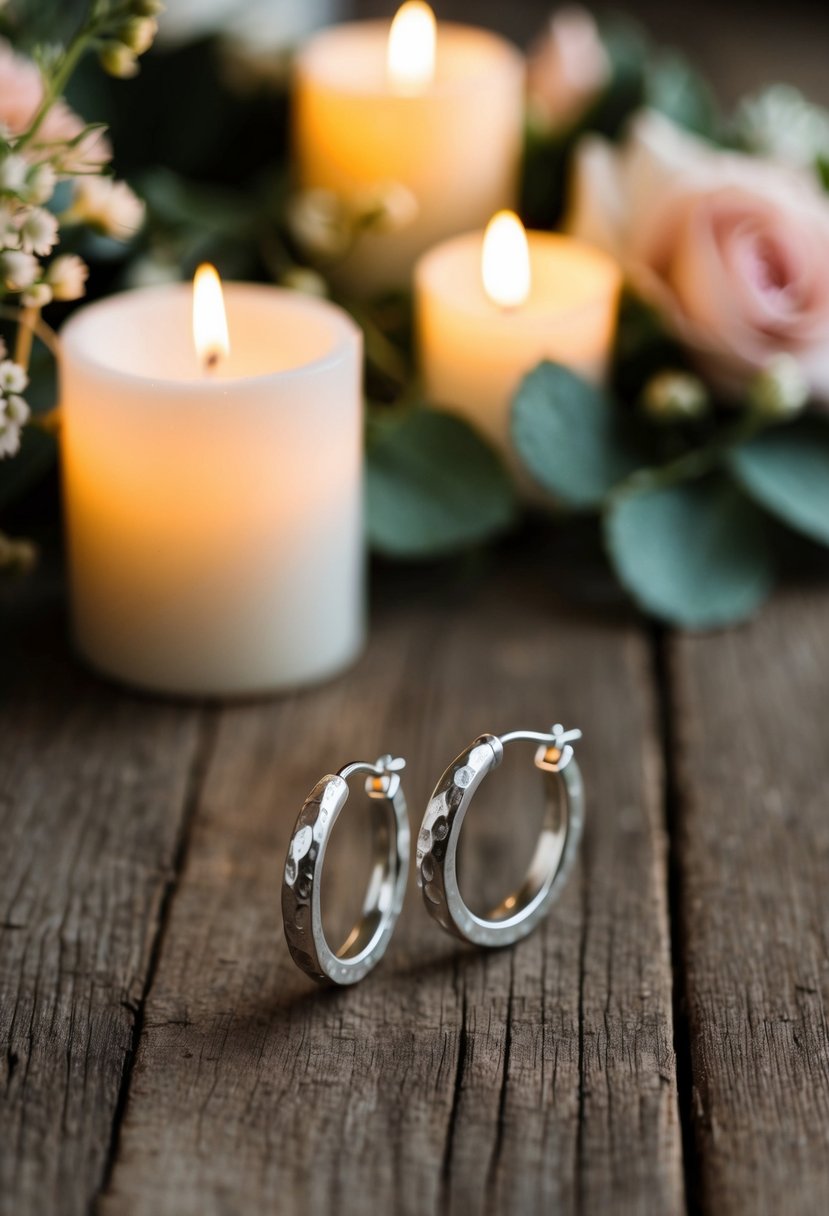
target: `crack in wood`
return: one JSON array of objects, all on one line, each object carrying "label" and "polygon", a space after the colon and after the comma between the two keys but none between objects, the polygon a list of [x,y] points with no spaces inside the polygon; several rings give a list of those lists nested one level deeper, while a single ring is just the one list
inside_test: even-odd
[{"label": "crack in wood", "polygon": [[117,1159],[122,1125],[125,1117],[136,1060],[144,1027],[144,1014],[161,955],[173,900],[186,864],[191,833],[202,794],[218,729],[218,713],[212,709],[203,706],[198,713],[197,738],[184,795],[181,822],[172,865],[159,902],[156,927],[150,949],[149,961],[141,992],[137,999],[122,1001],[121,1005],[130,1012],[133,1018],[132,1037],[124,1058],[121,1082],[112,1121],[109,1145],[100,1186],[90,1205],[91,1213],[97,1211],[102,1197],[106,1194]]},{"label": "crack in wood", "polygon": [[449,1212],[451,1192],[450,1186],[455,1132],[458,1125],[458,1114],[460,1107],[466,1064],[468,1045],[468,1032],[467,1028],[468,1006],[465,983],[462,975],[460,962],[457,957],[454,962],[455,980],[461,991],[461,1014],[457,1045],[457,1059],[452,1098],[446,1135],[445,1148],[441,1168],[441,1186],[439,1202],[439,1210],[444,1214]]},{"label": "crack in wood", "polygon": [[506,1124],[506,1116],[513,1028],[513,1007],[515,983],[515,951],[510,954],[510,974],[503,1052],[503,1066],[496,1121],[495,1138],[488,1173],[488,1210],[493,1213],[498,1211],[496,1182],[504,1139]]},{"label": "crack in wood", "polygon": [[575,1143],[574,1195],[576,1212],[581,1214],[584,1209],[583,1179],[586,1100],[585,1035],[585,987],[587,942],[589,919],[589,901],[586,857],[587,839],[583,845],[582,863],[580,872],[582,920],[579,944],[578,1042],[578,1056],[577,1061],[578,1083],[577,1116]]},{"label": "crack in wood", "polygon": [[685,963],[686,945],[683,918],[685,898],[678,842],[683,802],[677,763],[676,749],[678,745],[668,634],[665,629],[655,628],[652,633],[653,681],[657,699],[658,729],[662,755],[664,789],[663,794],[664,818],[668,842],[668,904],[673,984],[673,1013],[675,1074],[682,1141],[683,1175],[688,1216],[696,1216],[701,1210],[699,1190],[699,1149],[696,1141],[693,1104],[694,1086],[691,1047],[691,1031],[688,1017]]}]

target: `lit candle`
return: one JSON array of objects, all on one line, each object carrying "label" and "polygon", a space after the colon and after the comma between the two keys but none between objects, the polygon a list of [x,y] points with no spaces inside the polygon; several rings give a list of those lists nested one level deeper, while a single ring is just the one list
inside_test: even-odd
[{"label": "lit candle", "polygon": [[557,233],[525,232],[516,215],[503,213],[495,216],[485,233],[468,233],[437,246],[420,260],[415,272],[416,320],[421,368],[429,401],[453,409],[475,426],[512,462],[514,458],[509,434],[510,402],[524,375],[544,359],[561,362],[596,383],[606,375],[615,330],[621,275],[617,262],[592,247]]},{"label": "lit candle", "polygon": [[442,23],[436,26],[431,9],[419,0],[409,0],[391,24],[376,22],[354,23],[325,30],[312,39],[298,57],[294,95],[294,141],[298,186],[330,190],[356,210],[362,200],[392,186],[405,188],[413,203],[410,221],[397,231],[365,231],[337,270],[344,286],[361,296],[408,285],[415,258],[439,240],[484,224],[495,210],[515,205],[522,143],[524,63],[521,54],[501,37],[477,28]]},{"label": "lit candle", "polygon": [[346,314],[327,302],[266,286],[231,284],[226,289],[226,320],[218,278],[200,274],[195,295],[185,283],[150,288],[111,297],[79,311],[63,329],[60,363],[63,416],[63,467],[75,636],[80,650],[98,669],[129,683],[179,695],[243,695],[270,692],[330,676],[354,659],[364,639],[363,611],[361,337]]}]

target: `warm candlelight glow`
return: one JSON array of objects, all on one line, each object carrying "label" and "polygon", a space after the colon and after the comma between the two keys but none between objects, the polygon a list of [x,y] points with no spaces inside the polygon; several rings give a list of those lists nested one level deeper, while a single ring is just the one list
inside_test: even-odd
[{"label": "warm candlelight glow", "polygon": [[519,218],[513,212],[503,211],[496,214],[488,225],[484,238],[482,256],[482,276],[484,289],[491,302],[503,308],[513,308],[522,305],[528,298],[531,287],[531,273],[528,242],[525,230]]},{"label": "warm candlelight glow", "polygon": [[193,304],[193,334],[196,351],[205,368],[209,370],[215,367],[220,359],[227,356],[230,348],[227,322],[220,278],[214,266],[205,263],[199,266],[194,277]]},{"label": "warm candlelight glow", "polygon": [[433,10],[422,0],[407,0],[398,11],[392,23],[389,36],[387,62],[389,79],[395,89],[404,93],[417,93],[430,84],[433,79],[435,70],[436,26]]}]

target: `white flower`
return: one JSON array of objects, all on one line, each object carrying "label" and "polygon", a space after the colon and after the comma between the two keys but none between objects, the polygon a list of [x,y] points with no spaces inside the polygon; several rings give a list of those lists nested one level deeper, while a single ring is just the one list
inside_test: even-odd
[{"label": "white flower", "polygon": [[21,300],[23,306],[29,308],[42,309],[52,301],[53,295],[51,287],[46,282],[39,282],[34,284],[22,293]]},{"label": "white flower", "polygon": [[64,301],[70,301],[80,298],[84,293],[86,280],[88,276],[88,269],[84,262],[76,255],[69,254],[57,257],[49,266],[46,273],[45,280],[51,289],[55,300]]},{"label": "white flower", "polygon": [[108,74],[118,78],[126,79],[136,75],[138,71],[138,66],[136,56],[124,43],[117,41],[106,42],[98,55],[101,65]]},{"label": "white flower", "polygon": [[28,420],[31,414],[30,408],[24,398],[17,394],[12,394],[6,399],[5,410],[5,415],[8,420],[19,427],[23,427]]},{"label": "white flower", "polygon": [[41,208],[32,208],[25,216],[20,227],[20,235],[21,247],[25,252],[43,256],[49,254],[58,240],[59,230],[58,219],[51,213]]},{"label": "white flower", "polygon": [[19,194],[24,189],[29,168],[28,162],[22,156],[10,153],[0,159],[0,190]]},{"label": "white flower", "polygon": [[118,36],[133,54],[142,55],[151,47],[158,29],[158,22],[154,17],[148,16],[143,17],[137,16],[129,19],[118,31]]},{"label": "white flower", "polygon": [[70,222],[88,223],[108,235],[120,240],[126,240],[133,236],[143,224],[145,211],[144,204],[124,182],[117,182],[107,177],[90,177],[79,180],[72,203],[65,217]]},{"label": "white flower", "polygon": [[529,114],[536,126],[543,132],[561,131],[573,126],[607,84],[611,74],[611,65],[594,18],[586,9],[575,4],[561,9],[550,18],[545,32],[530,49],[528,60],[527,86]]},{"label": "white flower", "polygon": [[19,452],[21,444],[21,428],[11,421],[0,419],[0,458],[16,455]]},{"label": "white flower", "polygon": [[315,254],[334,257],[346,253],[353,237],[350,220],[340,199],[332,192],[322,189],[311,189],[296,194],[290,202],[288,210],[288,222],[294,237],[304,248]]},{"label": "white flower", "polygon": [[797,359],[789,354],[781,354],[774,357],[749,386],[749,401],[756,411],[766,417],[782,419],[796,415],[808,403],[810,386]]},{"label": "white flower", "polygon": [[17,207],[7,202],[0,204],[0,250],[18,248],[20,243],[20,236],[16,219]]},{"label": "white flower", "polygon": [[16,250],[7,250],[0,255],[0,281],[8,291],[21,291],[31,286],[38,277],[39,265],[35,258],[29,253]]},{"label": "white flower", "polygon": [[28,375],[22,366],[10,359],[4,359],[0,364],[0,392],[7,394],[18,394],[23,392],[28,384]]},{"label": "white flower", "polygon": [[324,278],[315,271],[309,268],[296,266],[289,269],[282,274],[280,281],[281,285],[289,289],[308,295],[324,299],[328,294],[328,287]]},{"label": "white flower", "polygon": [[38,205],[48,202],[54,192],[57,182],[57,173],[51,164],[46,161],[33,167],[28,175],[25,187],[25,197],[28,202]]},{"label": "white flower", "polygon": [[352,199],[352,207],[358,220],[369,224],[374,229],[389,232],[397,232],[407,227],[417,218],[419,207],[417,197],[409,188],[400,183],[390,182],[366,188],[355,195]]},{"label": "white flower", "polygon": [[766,88],[756,95],[742,100],[737,112],[737,130],[751,151],[799,168],[812,168],[821,157],[829,157],[829,112],[811,103],[794,86],[778,83]]}]

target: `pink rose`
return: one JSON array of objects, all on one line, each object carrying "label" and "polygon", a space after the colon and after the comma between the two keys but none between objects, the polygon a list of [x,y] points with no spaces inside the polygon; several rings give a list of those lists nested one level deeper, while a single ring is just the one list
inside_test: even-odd
[{"label": "pink rose", "polygon": [[574,124],[605,85],[610,75],[610,64],[594,19],[591,14],[581,7],[573,6],[561,9],[549,19],[546,30],[530,50],[528,61],[528,101],[530,116],[541,129],[550,131],[563,130]]},{"label": "pink rose", "polygon": [[635,289],[660,311],[673,333],[691,352],[704,375],[725,395],[738,395],[752,378],[782,353],[795,357],[815,399],[829,403],[829,199],[810,175],[767,161],[720,150],[682,131],[657,113],[644,112],[634,120],[624,145],[619,149],[595,137],[584,140],[577,153],[568,224],[569,231],[610,251],[621,260]]},{"label": "pink rose", "polygon": [[[0,131],[11,136],[19,135],[28,129],[43,99],[43,86],[39,70],[33,61],[16,53],[5,39],[0,38]],[[60,100],[52,107],[33,141],[32,148],[52,151],[50,146],[73,140],[85,129],[85,122]],[[98,168],[111,158],[111,149],[107,140],[99,131],[92,131],[62,156],[59,167],[63,172],[72,173]]]}]

